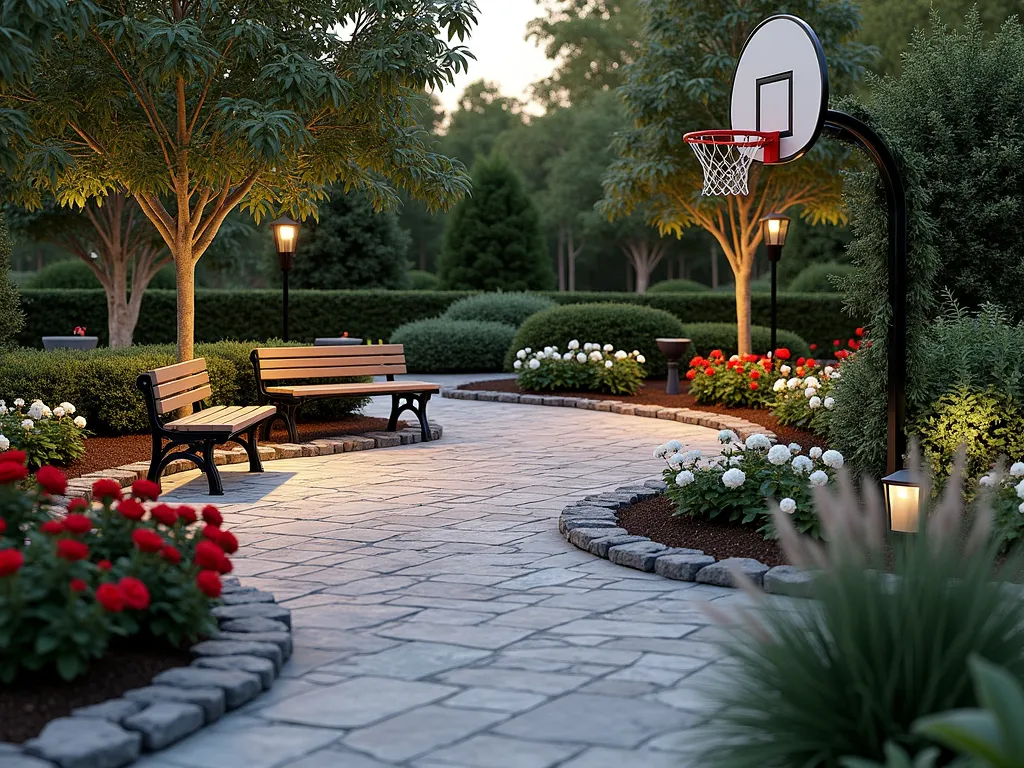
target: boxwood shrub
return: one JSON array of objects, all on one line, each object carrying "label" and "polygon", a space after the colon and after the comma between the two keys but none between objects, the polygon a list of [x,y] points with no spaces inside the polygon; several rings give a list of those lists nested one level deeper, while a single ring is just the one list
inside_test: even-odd
[{"label": "boxwood shrub", "polygon": [[[714,349],[720,349],[727,357],[737,353],[738,343],[737,325],[733,323],[686,323],[684,335],[692,340],[695,354],[706,356]],[[777,333],[777,344],[790,350],[795,357],[810,355],[809,344],[797,334],[779,329]],[[757,354],[763,354],[770,350],[771,333],[769,327],[754,325],[752,329],[752,351]]]},{"label": "boxwood shrub", "polygon": [[482,293],[460,299],[455,302],[449,307],[444,316],[453,320],[475,320],[504,323],[518,328],[530,316],[555,305],[554,301],[542,295],[522,292]]},{"label": "boxwood shrub", "polygon": [[666,363],[655,342],[657,337],[678,337],[684,334],[683,324],[674,316],[666,311],[626,304],[600,303],[596,304],[576,304],[552,308],[536,314],[526,320],[519,330],[506,356],[506,368],[510,370],[517,350],[529,347],[536,349],[555,344],[564,350],[568,342],[574,339],[580,342],[609,343],[627,352],[638,350],[648,359],[645,366],[648,376],[663,376],[666,372]]},{"label": "boxwood shrub", "polygon": [[442,317],[415,321],[399,328],[390,336],[393,343],[403,344],[409,372],[418,373],[496,372],[502,370],[506,351],[509,347],[516,332],[515,326],[496,322],[457,320]]},{"label": "boxwood shrub", "polygon": [[788,286],[789,290],[796,292],[811,293],[843,293],[842,289],[835,281],[851,277],[856,271],[856,266],[848,264],[828,263],[819,263],[809,265],[796,275]]},{"label": "boxwood shrub", "polygon": [[692,293],[709,292],[711,288],[699,282],[687,279],[672,279],[658,282],[648,288],[648,293]]}]

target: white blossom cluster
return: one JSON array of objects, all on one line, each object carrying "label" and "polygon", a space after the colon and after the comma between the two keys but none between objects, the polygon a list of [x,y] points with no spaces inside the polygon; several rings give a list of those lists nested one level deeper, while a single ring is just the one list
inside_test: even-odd
[{"label": "white blossom cluster", "polygon": [[1024,514],[1024,462],[1015,462],[1011,466],[1007,475],[1001,478],[995,473],[990,473],[982,476],[979,480],[979,484],[984,487],[993,488],[1000,484],[1004,487],[1013,487],[1015,493],[1018,499],[1022,500],[1018,508],[1019,513]]},{"label": "white blossom cluster", "polygon": [[[779,393],[787,390],[793,392],[800,390],[806,399],[808,407],[813,410],[823,407],[827,410],[832,410],[836,403],[833,397],[826,395],[822,397],[821,389],[823,382],[816,375],[809,375],[805,377],[794,377],[786,378],[792,370],[787,364],[780,367],[783,378],[778,379],[773,386],[773,391]],[[822,372],[822,378],[829,382],[840,379],[841,373],[838,369],[827,365]]]},{"label": "white blossom cluster", "polygon": [[581,343],[576,339],[569,341],[566,352],[561,352],[557,346],[546,346],[541,350],[535,351],[528,347],[518,350],[513,366],[516,371],[522,370],[524,366],[532,370],[540,368],[542,361],[563,362],[573,364],[601,363],[608,369],[612,369],[617,361],[631,359],[641,364],[646,363],[646,357],[637,350],[628,353],[623,350],[616,350],[612,344]]},{"label": "white blossom cluster", "polygon": [[[11,430],[19,427],[27,432],[34,430],[37,422],[74,416],[77,410],[71,402],[63,402],[52,409],[39,399],[32,401],[26,409],[26,401],[20,397],[13,401],[12,406],[8,406],[5,400],[0,400],[0,418],[6,417],[6,427]],[[0,431],[0,451],[7,451],[11,446],[11,440]],[[79,429],[84,429],[87,423],[85,418],[81,416],[75,416],[72,423]],[[5,426],[4,422],[0,422],[0,427]]]}]

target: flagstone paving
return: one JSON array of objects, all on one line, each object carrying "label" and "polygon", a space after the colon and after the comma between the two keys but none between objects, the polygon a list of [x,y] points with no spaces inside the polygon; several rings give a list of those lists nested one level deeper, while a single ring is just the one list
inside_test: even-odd
[{"label": "flagstone paving", "polygon": [[[234,568],[245,584],[272,591],[293,614],[295,653],[271,691],[198,734],[137,764],[149,768],[381,768],[392,765],[419,768],[653,768],[686,766],[696,726],[707,709],[701,686],[713,685],[721,665],[720,636],[699,606],[705,600],[728,612],[748,601],[739,591],[670,580],[615,565],[569,546],[555,528],[560,509],[584,495],[655,477],[661,468],[651,457],[652,447],[673,437],[709,451],[717,446],[716,433],[705,428],[599,412],[441,399],[431,404],[432,415],[445,429],[439,442],[361,453],[276,461],[261,475],[247,475],[242,467],[225,467],[224,515],[242,543]],[[172,479],[170,500],[206,502],[205,483],[192,472]]]}]

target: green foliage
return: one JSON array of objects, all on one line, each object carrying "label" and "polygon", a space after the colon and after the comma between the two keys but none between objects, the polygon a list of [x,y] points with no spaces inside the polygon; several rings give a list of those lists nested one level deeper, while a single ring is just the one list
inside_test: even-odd
[{"label": "green foliage", "polygon": [[[506,132],[523,125],[523,115],[520,103],[516,99],[504,96],[500,92],[497,85],[483,80],[477,80],[467,85],[459,99],[458,109],[452,113],[450,123],[440,140],[440,146],[446,154],[461,161],[465,166],[473,168],[477,162],[491,155],[500,136]],[[474,190],[478,187],[474,180]]]},{"label": "green foliage", "polygon": [[399,225],[397,215],[389,211],[376,213],[364,194],[357,192],[345,193],[341,187],[329,190],[330,200],[319,205],[319,221],[309,220],[303,226],[291,276],[294,287],[323,289],[404,288],[410,237]]},{"label": "green foliage", "polygon": [[526,293],[504,293],[500,292],[479,294],[460,299],[452,304],[445,313],[446,318],[454,320],[477,320],[502,323],[519,328],[527,318],[538,312],[555,306],[555,302],[541,295]]},{"label": "green foliage", "polygon": [[441,317],[415,321],[402,326],[391,335],[391,342],[404,345],[407,365],[410,372],[421,373],[496,372],[502,370],[506,351],[509,347],[516,332],[515,327],[504,323],[473,320],[457,320]]},{"label": "green foliage", "polygon": [[408,270],[406,274],[406,285],[407,289],[415,291],[436,291],[440,290],[440,279],[434,273],[416,269],[414,270]]},{"label": "green foliage", "polygon": [[661,337],[685,337],[682,322],[667,312],[646,307],[614,303],[603,304],[575,304],[548,309],[531,316],[521,326],[507,355],[505,368],[510,370],[516,351],[530,347],[534,350],[576,339],[582,343],[597,342],[611,344],[615,350],[638,351],[647,359],[646,368],[651,376],[664,376],[667,370],[665,360],[658,349],[655,339]]},{"label": "green foliage", "polygon": [[[12,342],[24,324],[24,316],[20,306],[19,291],[10,278],[11,255],[12,245],[5,218],[0,214],[0,349]],[[0,72],[3,68],[3,61],[0,59]]]},{"label": "green foliage", "polygon": [[645,374],[643,365],[646,361],[643,355],[592,342],[582,344],[577,340],[569,340],[565,352],[560,352],[557,346],[536,350],[517,350],[513,367],[518,373],[518,384],[521,389],[532,391],[580,391],[601,392],[620,395],[635,395],[642,385]]},{"label": "green foliage", "polygon": [[781,425],[807,429],[819,435],[827,435],[833,410],[836,402],[833,393],[834,386],[841,378],[845,367],[834,368],[830,366],[809,368],[797,366],[796,370],[789,371],[783,383],[774,384],[775,396],[771,405],[772,415],[776,417]]},{"label": "green foliage", "polygon": [[915,732],[915,721],[928,715],[978,704],[970,679],[968,659],[975,655],[1004,666],[1018,679],[1024,674],[1024,602],[1008,597],[1008,587],[1000,581],[1016,573],[1017,563],[997,564],[997,545],[975,534],[969,547],[959,480],[950,481],[940,504],[922,510],[923,532],[883,543],[884,513],[879,489],[866,482],[865,498],[858,498],[848,477],[838,497],[818,493],[815,505],[829,509],[820,515],[829,549],[825,561],[813,566],[809,548],[790,531],[785,514],[774,515],[788,559],[799,567],[816,567],[821,571],[810,587],[811,601],[796,603],[784,610],[752,610],[752,621],[735,628],[727,645],[727,675],[709,692],[716,715],[707,726],[701,751],[694,763],[711,768],[780,768],[797,765],[837,765],[843,756],[881,760],[887,741],[902,745],[912,754],[927,744]]},{"label": "green foliage", "polygon": [[[101,289],[101,284],[95,275],[84,262],[76,258],[53,262],[34,274],[28,287],[41,290],[90,290]],[[150,282],[147,289],[175,290],[175,279],[173,267],[161,269]]]},{"label": "green foliage", "polygon": [[[27,401],[25,405],[19,407],[12,401],[9,405],[0,403],[0,449],[12,448],[26,453],[28,466],[34,470],[46,464],[65,466],[85,454],[84,439],[86,435],[84,421],[81,426],[75,423],[74,409],[68,411],[66,403],[62,403],[56,415],[44,404],[38,404]],[[26,429],[25,423],[32,423]],[[58,407],[56,400],[53,407]]]},{"label": "green foliage", "polygon": [[696,281],[685,279],[673,279],[671,280],[664,280],[654,284],[648,290],[649,293],[684,293],[703,292],[710,291],[710,287]]},{"label": "green foliage", "polygon": [[796,219],[791,222],[782,258],[777,267],[779,284],[788,287],[793,278],[810,265],[824,263],[849,264],[849,258],[846,247],[853,236],[849,226],[835,226],[828,224],[813,225],[802,219]]},{"label": "green foliage", "polygon": [[552,288],[553,276],[548,258],[544,251],[538,211],[524,190],[522,182],[505,160],[493,156],[478,161],[473,168],[473,195],[460,202],[449,218],[445,235],[445,244],[439,267],[439,277],[446,288],[458,290],[540,290]]},{"label": "green foliage", "polygon": [[[948,31],[935,17],[931,32],[918,34],[904,58],[902,75],[873,81],[868,101],[860,114],[882,134],[899,159],[907,189],[910,214],[910,250],[908,264],[908,405],[912,417],[942,392],[935,393],[934,378],[948,379],[947,374],[924,361],[923,341],[942,308],[944,287],[970,308],[990,300],[1003,305],[1018,320],[1024,311],[1018,287],[1024,279],[1024,233],[1016,223],[1024,217],[1024,199],[1019,194],[1024,157],[1024,140],[1018,126],[1024,107],[1024,81],[1005,75],[1020,70],[1024,61],[1024,26],[1011,22],[987,42],[976,10],[971,12],[961,32]],[[849,174],[845,191],[855,233],[848,252],[859,270],[848,295],[850,310],[880,336],[888,323],[886,209],[874,169]],[[884,465],[886,414],[884,342],[880,337],[844,378],[832,434],[846,446],[851,460],[862,470],[880,471]]]},{"label": "green foliage", "polygon": [[[684,336],[691,339],[695,353],[706,357],[715,349],[721,350],[727,358],[738,352],[737,339],[737,327],[734,323],[716,322],[686,322]],[[779,346],[790,350],[795,357],[811,355],[807,342],[795,333],[778,329],[777,334],[777,342]],[[764,354],[770,351],[771,332],[770,328],[756,325],[751,327],[752,347],[759,354]]]},{"label": "green foliage", "polygon": [[851,265],[829,263],[809,265],[796,276],[787,286],[790,291],[802,293],[815,293],[826,292],[841,293],[845,291],[846,282],[854,279],[857,268]]},{"label": "green foliage", "polygon": [[691,359],[686,377],[690,382],[689,392],[697,403],[723,405],[736,408],[767,408],[774,398],[773,385],[781,375],[767,356],[746,355],[735,361],[716,348],[708,357],[698,355]]}]

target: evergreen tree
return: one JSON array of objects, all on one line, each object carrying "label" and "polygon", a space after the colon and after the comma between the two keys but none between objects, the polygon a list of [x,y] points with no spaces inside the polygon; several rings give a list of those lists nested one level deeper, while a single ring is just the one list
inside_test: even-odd
[{"label": "evergreen tree", "polygon": [[477,163],[472,173],[473,195],[459,203],[449,218],[439,272],[442,283],[446,288],[456,290],[543,290],[553,288],[554,276],[543,246],[538,211],[528,196],[520,179],[504,159],[493,156]]},{"label": "evergreen tree", "polygon": [[334,188],[329,202],[320,205],[318,222],[310,220],[304,226],[292,272],[294,287],[319,289],[400,288],[405,284],[410,235],[399,226],[397,214],[390,212],[375,213],[366,196],[356,192],[345,194],[341,188]]},{"label": "evergreen tree", "polygon": [[12,249],[12,245],[6,222],[2,214],[0,214],[0,347],[10,344],[23,325],[23,315],[20,309],[19,294],[9,274]]}]

